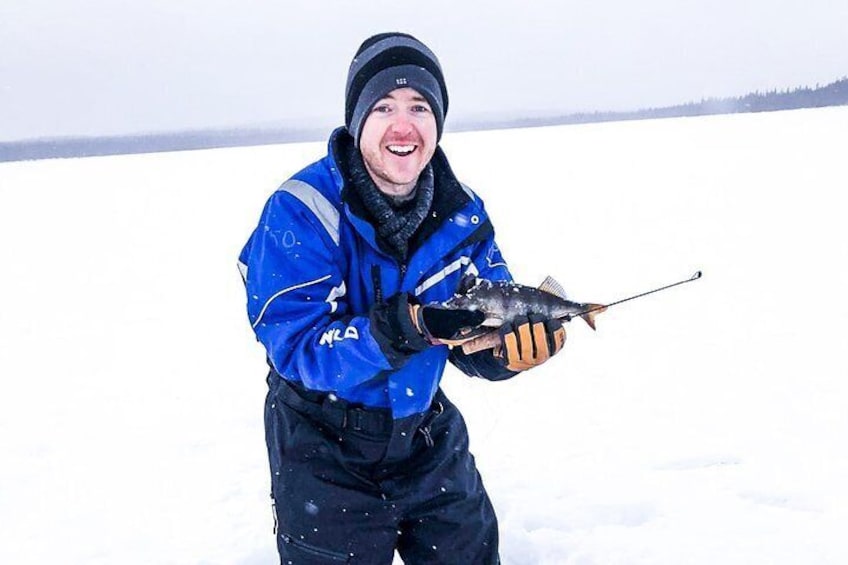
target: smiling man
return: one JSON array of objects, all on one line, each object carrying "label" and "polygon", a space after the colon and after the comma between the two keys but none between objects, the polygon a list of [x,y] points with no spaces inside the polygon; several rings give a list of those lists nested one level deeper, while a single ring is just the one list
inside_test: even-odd
[{"label": "smiling man", "polygon": [[438,133],[432,109],[429,102],[412,88],[406,87],[392,91],[376,103],[369,117],[363,126],[359,141],[359,145],[365,167],[379,190],[394,199],[402,200],[412,196],[421,171],[428,165],[435,151]]},{"label": "smiling man", "polygon": [[468,432],[460,414],[438,386],[448,360],[468,375],[500,381],[547,360],[560,349],[565,330],[549,320],[520,318],[503,327],[501,347],[466,356],[457,345],[463,331],[479,327],[484,317],[480,311],[446,310],[429,306],[454,296],[467,274],[494,280],[511,280],[481,199],[456,179],[439,145],[449,97],[438,58],[422,43],[407,34],[387,33],[368,38],[356,53],[347,77],[345,126],[332,133],[327,156],[294,175],[268,200],[258,225],[240,255],[240,268],[247,288],[249,320],[270,364],[265,420],[280,563],[308,564],[343,563],[390,564],[396,549],[406,563],[497,564],[498,534],[496,517],[468,448]]}]

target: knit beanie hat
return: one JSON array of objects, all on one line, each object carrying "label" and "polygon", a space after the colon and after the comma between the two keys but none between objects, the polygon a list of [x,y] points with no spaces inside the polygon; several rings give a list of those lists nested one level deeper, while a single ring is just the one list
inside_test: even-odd
[{"label": "knit beanie hat", "polygon": [[357,51],[349,69],[346,87],[345,124],[357,147],[363,125],[370,111],[378,101],[397,88],[410,87],[420,93],[429,103],[435,116],[437,128],[437,142],[441,137],[444,121],[448,107],[448,94],[441,68],[437,58],[433,52],[413,36],[403,33],[394,32],[375,35],[365,40]]}]

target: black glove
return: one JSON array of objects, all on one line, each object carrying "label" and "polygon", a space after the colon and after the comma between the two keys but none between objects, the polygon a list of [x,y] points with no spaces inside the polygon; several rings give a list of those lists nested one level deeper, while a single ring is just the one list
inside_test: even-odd
[{"label": "black glove", "polygon": [[479,335],[475,330],[479,328],[485,319],[484,312],[459,309],[448,309],[437,306],[427,306],[411,305],[411,314],[413,318],[413,322],[420,333],[431,343],[436,344],[459,345]]},{"label": "black glove", "polygon": [[381,303],[373,305],[369,314],[371,321],[372,332],[384,351],[391,356],[398,354],[402,356],[421,351],[432,345],[441,344],[455,345],[473,338],[461,335],[461,330],[470,331],[477,328],[485,318],[483,312],[463,310],[449,310],[436,306],[421,306],[414,297],[406,293],[396,293]]},{"label": "black glove", "polygon": [[495,348],[494,355],[502,360],[506,368],[512,371],[523,371],[541,364],[560,351],[565,343],[566,337],[565,329],[561,321],[557,319],[548,319],[536,314],[532,314],[528,317],[516,317],[511,324],[505,324],[500,328],[501,344]]}]

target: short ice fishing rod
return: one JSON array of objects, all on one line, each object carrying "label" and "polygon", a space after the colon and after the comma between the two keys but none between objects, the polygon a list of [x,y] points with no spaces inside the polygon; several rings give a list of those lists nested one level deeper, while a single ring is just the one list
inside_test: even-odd
[{"label": "short ice fishing rod", "polygon": [[702,277],[702,272],[699,270],[689,278],[648,291],[637,294],[608,304],[596,306],[593,308],[580,312],[568,315],[562,318],[561,319],[567,322],[576,317],[582,316],[593,312],[602,311],[612,306],[616,305],[636,299],[680,285],[694,281]]}]

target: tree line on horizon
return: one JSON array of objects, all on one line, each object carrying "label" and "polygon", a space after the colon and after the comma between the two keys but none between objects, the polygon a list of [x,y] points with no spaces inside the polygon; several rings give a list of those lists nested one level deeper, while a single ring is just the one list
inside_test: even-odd
[{"label": "tree line on horizon", "polygon": [[776,89],[764,92],[757,91],[736,97],[716,98],[704,98],[699,101],[676,105],[656,108],[652,107],[633,111],[615,111],[589,112],[570,114],[556,119],[555,123],[559,124],[680,117],[688,117],[706,115],[760,112],[848,105],[848,77],[844,77],[824,86],[817,85],[813,88],[805,86],[780,91]]},{"label": "tree line on horizon", "polygon": [[[49,158],[64,158],[88,156],[153,152],[270,144],[318,140],[324,131],[294,130],[285,128],[208,130],[94,137],[76,137],[30,140],[18,142],[0,142],[0,162]],[[799,87],[791,90],[756,92],[737,97],[709,98],[678,105],[629,111],[600,111],[568,114],[562,116],[512,119],[467,125],[456,130],[543,126],[646,119],[685,117],[720,114],[759,112],[844,105],[848,105],[848,77],[844,77],[825,86]]]}]

